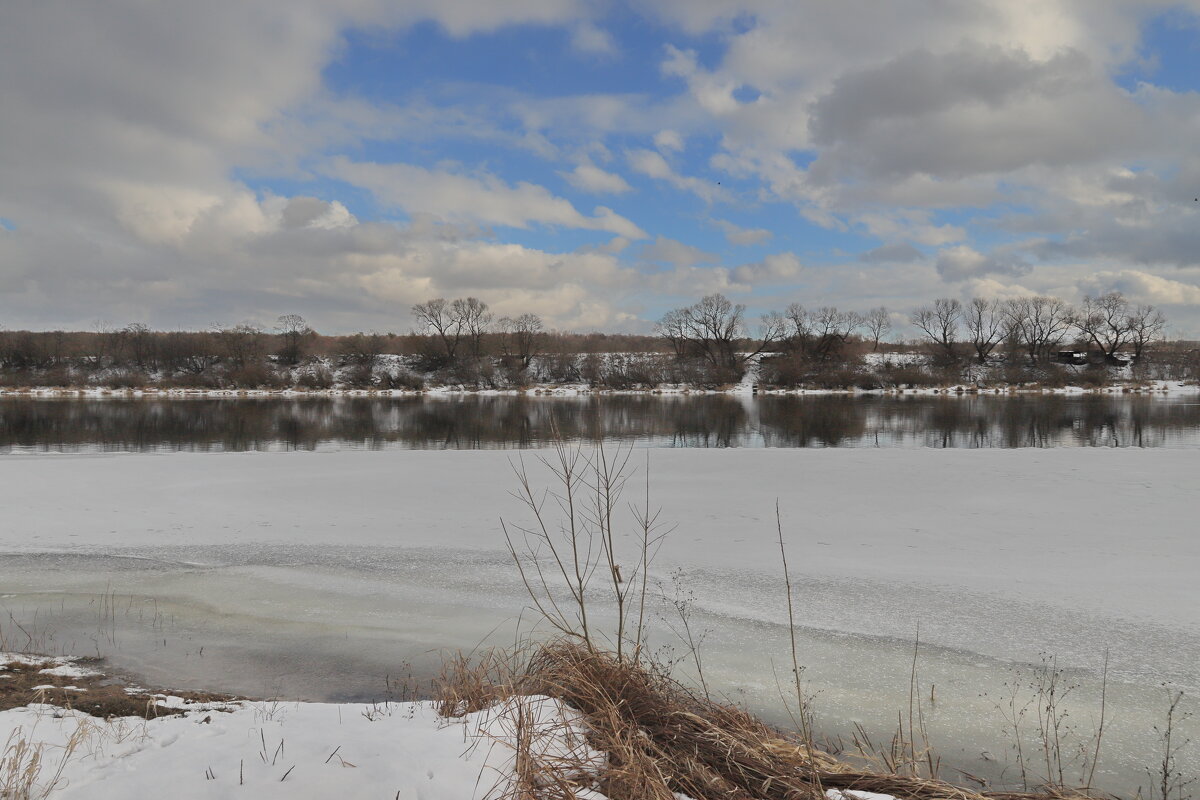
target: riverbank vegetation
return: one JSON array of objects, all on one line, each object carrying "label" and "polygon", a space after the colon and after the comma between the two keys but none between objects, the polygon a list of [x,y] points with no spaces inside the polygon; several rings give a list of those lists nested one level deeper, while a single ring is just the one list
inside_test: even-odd
[{"label": "riverbank vegetation", "polygon": [[[474,390],[566,385],[602,390],[650,390],[665,387],[717,390],[744,383],[767,389],[876,390],[957,386],[1100,386],[1156,380],[1193,381],[1200,377],[1200,350],[1195,342],[1165,339],[1166,319],[1154,306],[1134,305],[1115,292],[1072,306],[1050,297],[1017,298],[1009,301],[940,299],[905,316],[881,307],[865,313],[797,305],[763,315],[753,330],[743,307],[718,294],[664,314],[651,335],[549,331],[535,314],[497,318],[476,298],[434,299],[411,308],[419,329],[404,334],[371,332],[322,336],[295,314],[280,316],[271,329],[246,323],[200,331],[156,331],[142,324],[85,331],[0,331],[0,388],[224,389],[293,390],[365,389],[416,391],[442,386]],[[889,341],[889,334],[901,328],[917,333],[913,338]]]}]

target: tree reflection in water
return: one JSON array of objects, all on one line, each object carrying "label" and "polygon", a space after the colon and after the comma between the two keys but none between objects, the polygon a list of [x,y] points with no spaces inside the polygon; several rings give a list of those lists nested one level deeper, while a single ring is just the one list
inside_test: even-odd
[{"label": "tree reflection in water", "polygon": [[1002,448],[1072,446],[1200,446],[1200,404],[1188,399],[1128,395],[930,396],[866,396],[592,395],[577,397],[490,396],[465,395],[452,397],[228,398],[166,399],[0,398],[0,451],[174,451],[308,450],[338,447],[436,449],[524,448],[544,445],[557,436],[574,441],[616,440],[663,447],[913,447]]}]

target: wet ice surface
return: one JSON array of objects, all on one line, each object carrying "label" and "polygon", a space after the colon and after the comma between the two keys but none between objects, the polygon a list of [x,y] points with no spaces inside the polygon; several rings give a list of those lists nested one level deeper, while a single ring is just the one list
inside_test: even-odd
[{"label": "wet ice surface", "polygon": [[[923,645],[918,660],[923,695],[933,683],[936,702],[925,711],[945,761],[995,778],[1009,743],[997,706],[1027,687],[1042,656],[1053,656],[1078,688],[1069,699],[1071,724],[1089,732],[1098,713],[1099,673],[1106,647],[1111,655],[1103,786],[1130,791],[1143,778],[1166,703],[1163,683],[1200,694],[1200,620],[1196,581],[1199,545],[1189,523],[1195,501],[1193,452],[1087,451],[692,453],[653,452],[651,464],[655,501],[679,527],[660,557],[654,577],[669,598],[678,586],[694,595],[694,627],[707,631],[705,669],[710,684],[781,722],[778,683],[788,681],[786,611],[774,537],[773,498],[781,497],[796,584],[801,658],[822,731],[845,735],[856,720],[884,739],[907,704],[913,637],[919,623]],[[6,513],[0,528],[0,586],[9,648],[26,635],[49,650],[109,656],[114,664],[156,684],[318,700],[371,700],[399,693],[408,674],[425,677],[438,661],[438,649],[511,642],[519,619],[532,628],[518,580],[503,551],[497,517],[520,518],[504,453],[362,453],[19,458],[0,462]],[[660,601],[654,614],[670,617],[672,606]]]}]

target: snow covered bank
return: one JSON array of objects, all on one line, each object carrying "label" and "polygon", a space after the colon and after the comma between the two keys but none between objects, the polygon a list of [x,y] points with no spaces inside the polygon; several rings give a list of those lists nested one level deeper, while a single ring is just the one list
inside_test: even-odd
[{"label": "snow covered bank", "polygon": [[243,703],[219,709],[201,708],[181,715],[155,719],[123,718],[103,720],[44,704],[0,712],[0,742],[27,742],[26,762],[40,752],[41,768],[33,785],[40,791],[53,787],[53,800],[169,797],[173,800],[244,796],[260,800],[310,798],[419,798],[423,800],[467,800],[481,797],[512,779],[518,737],[515,722],[517,704],[528,721],[531,757],[547,765],[573,764],[569,777],[581,785],[579,798],[602,798],[601,793],[588,790],[586,768],[596,771],[605,761],[585,744],[577,715],[552,699],[514,698],[494,708],[451,721],[438,716],[430,704],[414,703],[376,705],[289,703]]},{"label": "snow covered bank", "polygon": [[[0,653],[0,798],[148,798],[168,795],[177,800],[248,795],[258,798],[404,797],[431,800],[465,800],[486,795],[532,773],[573,786],[581,799],[604,797],[591,789],[607,759],[587,744],[581,715],[549,697],[507,695],[478,711],[421,703],[329,704],[234,700],[148,692],[72,658]],[[104,705],[89,702],[104,693]],[[40,679],[52,682],[43,686],[30,686]],[[84,685],[65,685],[72,678]]]},{"label": "snow covered bank", "polygon": [[740,381],[725,388],[703,388],[674,384],[667,384],[641,389],[618,389],[590,386],[584,383],[552,384],[537,384],[525,388],[483,389],[448,386],[438,386],[425,389],[338,388],[324,389],[224,389],[144,387],[135,389],[39,386],[16,388],[0,388],[0,397],[59,398],[179,398],[348,397],[485,396],[678,395],[740,395],[756,393],[776,395],[874,395],[1037,394],[1062,395],[1127,393],[1178,396],[1200,394],[1200,382],[1162,380],[1113,382],[1101,387],[1020,385],[990,385],[985,389],[968,382],[929,387],[869,389],[774,388],[757,386],[755,373],[749,370]]}]

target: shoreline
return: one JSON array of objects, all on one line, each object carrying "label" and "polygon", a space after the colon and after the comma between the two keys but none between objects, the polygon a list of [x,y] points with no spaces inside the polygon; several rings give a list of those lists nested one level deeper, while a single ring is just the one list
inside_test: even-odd
[{"label": "shoreline", "polygon": [[515,389],[473,389],[462,387],[436,387],[422,390],[333,388],[327,389],[240,389],[156,388],[120,389],[89,387],[44,387],[36,386],[0,389],[0,397],[49,399],[56,398],[118,399],[131,398],[175,399],[198,398],[295,398],[362,397],[379,398],[523,396],[535,397],[619,396],[976,396],[1049,395],[1104,395],[1108,394],[1165,395],[1200,394],[1200,383],[1156,380],[1142,383],[1115,383],[1100,387],[1067,386],[1059,387],[1006,385],[992,387],[958,384],[934,387],[878,389],[848,389],[772,388],[738,385],[723,389],[710,389],[676,386],[663,386],[646,389],[618,389],[596,388],[583,385],[540,385]]},{"label": "shoreline", "polygon": [[[486,796],[558,796],[597,800],[631,800],[668,795],[683,800],[730,795],[751,798],[804,797],[832,800],[1056,800],[1119,796],[1083,784],[1086,762],[1078,779],[1019,781],[1000,772],[994,780],[964,771],[932,754],[899,758],[867,740],[850,749],[809,729],[771,725],[738,703],[682,683],[655,667],[566,638],[474,656],[450,655],[423,697],[414,693],[372,702],[317,702],[147,690],[105,673],[97,660],[0,652],[0,701],[0,734],[8,742],[1,776],[7,789],[18,786],[18,796],[89,797],[89,787],[138,793],[156,784],[163,767],[170,767],[177,798],[208,797],[217,786],[255,787],[257,798],[292,798],[295,784],[340,794],[381,791],[436,800]],[[906,731],[902,719],[897,734],[929,748],[925,725]],[[29,694],[16,703],[8,685],[21,680]],[[801,712],[809,701],[798,693]],[[543,795],[552,786],[564,794]]]}]

